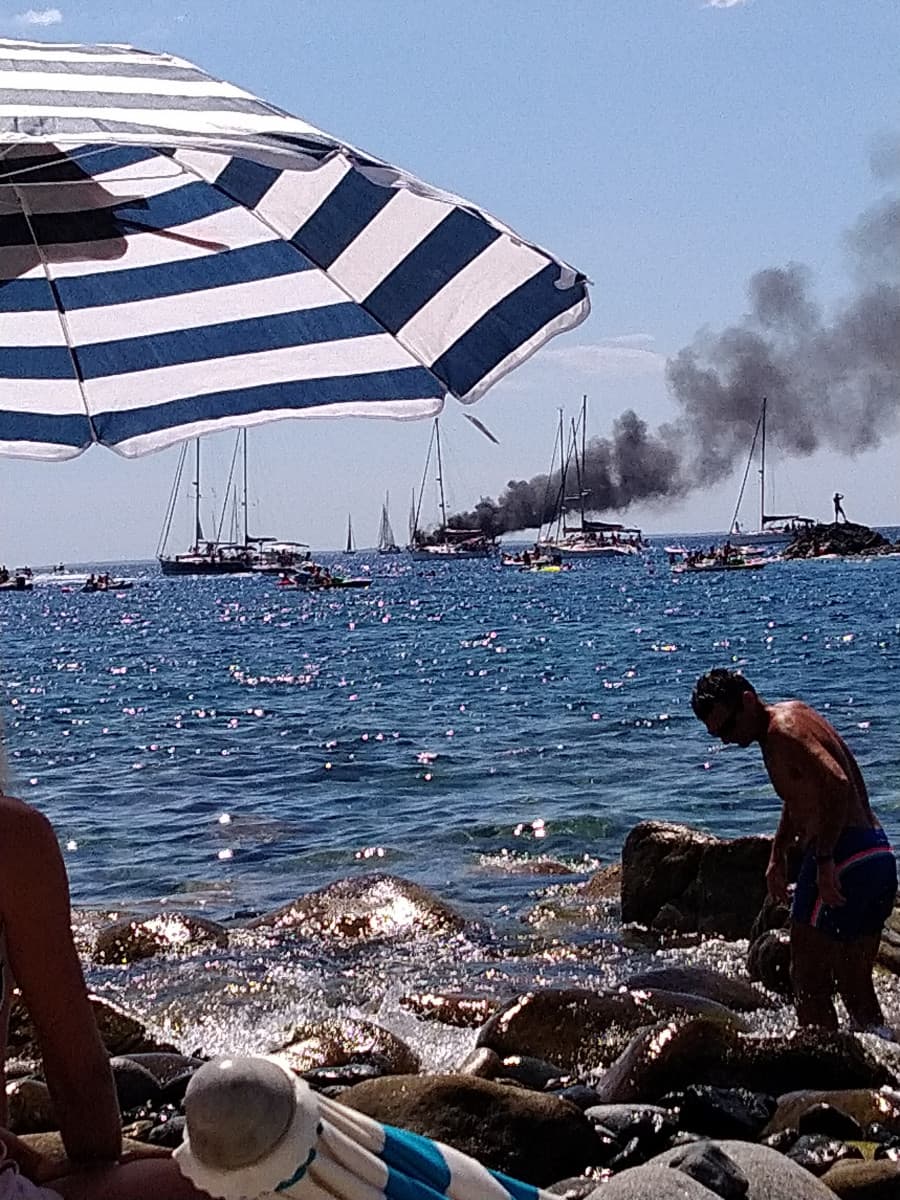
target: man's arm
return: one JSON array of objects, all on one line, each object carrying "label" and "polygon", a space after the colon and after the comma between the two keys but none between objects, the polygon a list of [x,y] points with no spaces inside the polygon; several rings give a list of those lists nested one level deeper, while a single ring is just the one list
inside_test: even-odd
[{"label": "man's arm", "polygon": [[62,1138],[70,1160],[83,1163],[115,1161],[121,1150],[120,1118],[108,1057],[97,1028],[71,932],[69,893],[65,869],[53,829],[42,815],[24,804],[4,798],[0,850],[0,901],[10,966],[33,1022],[41,1049],[46,1081],[51,1092]]},{"label": "man's arm", "polygon": [[773,841],[766,877],[767,890],[773,899],[783,904],[788,902],[787,881],[787,852],[797,840],[797,833],[791,821],[786,803],[782,809],[781,817]]}]

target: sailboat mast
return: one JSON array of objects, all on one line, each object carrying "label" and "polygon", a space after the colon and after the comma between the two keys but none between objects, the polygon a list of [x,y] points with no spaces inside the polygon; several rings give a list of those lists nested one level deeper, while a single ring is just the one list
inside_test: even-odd
[{"label": "sailboat mast", "polygon": [[194,542],[196,551],[199,551],[203,537],[200,516],[201,487],[200,482],[200,441],[199,437],[195,441],[195,478],[194,482],[195,494],[195,537]]},{"label": "sailboat mast", "polygon": [[760,421],[761,439],[760,474],[760,521],[759,528],[764,530],[766,521],[765,508],[765,466],[766,444],[766,419],[767,397],[762,399],[762,409]]},{"label": "sailboat mast", "polygon": [[443,533],[445,543],[447,540],[447,520],[444,488],[442,458],[439,423],[435,418],[436,450],[437,472],[437,480],[439,488],[441,515],[441,526]]},{"label": "sailboat mast", "polygon": [[349,553],[353,551],[352,528],[352,515],[348,513],[347,539],[346,546],[346,552]]},{"label": "sailboat mast", "polygon": [[563,408],[559,407],[559,437],[561,472],[560,482],[559,505],[557,521],[556,538],[559,539],[564,528],[568,458],[565,445],[564,414]]},{"label": "sailboat mast", "polygon": [[581,461],[579,475],[580,511],[582,532],[584,531],[585,509],[585,495],[584,484],[586,468],[586,415],[587,395],[583,394],[582,403],[581,426]]},{"label": "sailboat mast", "polygon": [[246,548],[249,541],[248,518],[248,465],[247,432],[246,428],[242,429],[243,475],[243,543]]}]

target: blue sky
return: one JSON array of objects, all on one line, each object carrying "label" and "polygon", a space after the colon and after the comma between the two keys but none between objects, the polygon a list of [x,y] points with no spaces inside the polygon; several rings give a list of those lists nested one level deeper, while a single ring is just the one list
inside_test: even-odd
[{"label": "blue sky", "polygon": [[[472,410],[501,441],[495,447],[462,419],[460,406],[450,401],[444,425],[450,504],[460,508],[548,468],[558,405],[574,412],[583,392],[589,396],[589,432],[606,436],[616,415],[631,407],[654,429],[679,413],[665,380],[665,363],[704,329],[718,333],[748,311],[747,280],[762,268],[802,263],[810,270],[810,290],[827,317],[860,288],[847,235],[862,214],[890,197],[898,181],[887,168],[900,163],[899,7],[895,0],[570,0],[557,6],[531,0],[277,0],[144,0],[137,5],[63,1],[57,6],[0,8],[0,34],[57,41],[122,42],[181,55],[354,144],[471,199],[592,278],[593,315],[498,385]],[[349,511],[361,546],[374,542],[383,492],[392,491],[395,528],[403,530],[410,489],[421,477],[429,430],[426,422],[286,421],[251,434],[253,524],[256,530],[325,547],[341,544]],[[73,463],[41,464],[8,459],[0,463],[0,558],[8,563],[141,558],[153,555],[176,467],[177,450],[127,462],[97,448]],[[773,507],[826,517],[836,488],[850,517],[872,524],[900,524],[900,402],[886,404],[878,448],[852,458],[827,448],[806,458],[771,457]],[[729,522],[744,462],[731,477],[659,507],[637,506],[623,516],[650,532],[721,529]],[[223,481],[232,440],[224,436],[208,449]],[[174,542],[188,543],[187,517],[174,525]]]}]

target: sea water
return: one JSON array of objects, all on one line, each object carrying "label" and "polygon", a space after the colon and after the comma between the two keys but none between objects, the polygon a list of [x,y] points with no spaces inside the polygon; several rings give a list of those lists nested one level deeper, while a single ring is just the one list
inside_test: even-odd
[{"label": "sea water", "polygon": [[[900,735],[896,715],[900,638],[900,558],[776,562],[759,571],[673,575],[659,545],[640,558],[581,562],[560,575],[524,573],[486,561],[429,564],[359,552],[342,565],[372,582],[367,589],[308,593],[280,588],[274,578],[165,579],[153,564],[115,565],[136,580],[131,591],[87,594],[50,587],[0,596],[5,732],[12,790],[45,812],[58,832],[85,937],[113,913],[193,912],[236,925],[337,879],[378,871],[420,882],[469,918],[474,933],[434,944],[386,943],[354,952],[300,939],[290,944],[235,934],[230,950],[154,960],[124,968],[86,964],[91,986],[131,1008],[188,1049],[266,1049],[291,1022],[335,1009],[387,1024],[422,1049],[431,1066],[451,1064],[471,1040],[470,1031],[430,1031],[398,1006],[402,992],[425,986],[505,995],[536,984],[609,987],[662,955],[737,969],[746,947],[715,942],[689,951],[646,949],[621,938],[615,906],[583,906],[577,885],[618,857],[627,832],[642,819],[678,820],[724,837],[773,831],[780,811],[756,749],[719,746],[692,715],[689,699],[695,676],[715,665],[742,669],[766,699],[800,697],[824,711],[860,761],[875,809],[894,843],[900,844]],[[559,875],[538,875],[530,866],[548,858],[561,865]]]}]

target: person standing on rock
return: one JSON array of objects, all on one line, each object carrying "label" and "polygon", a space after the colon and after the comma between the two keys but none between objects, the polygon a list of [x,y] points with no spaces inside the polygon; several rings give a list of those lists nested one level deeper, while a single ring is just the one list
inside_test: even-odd
[{"label": "person standing on rock", "polygon": [[837,525],[839,518],[843,518],[844,522],[847,523],[847,518],[842,506],[843,494],[836,491],[833,496],[834,514],[834,521]]},{"label": "person standing on rock", "polygon": [[699,678],[691,696],[692,709],[713,737],[745,748],[758,741],[770,780],[783,805],[766,875],[769,894],[780,903],[788,903],[787,854],[794,847],[803,853],[791,908],[791,973],[798,1023],[834,1030],[838,1024],[833,998],[838,992],[855,1027],[889,1036],[873,982],[873,971],[883,926],[892,910],[897,892],[897,866],[894,853],[871,808],[863,777],[854,756],[831,724],[810,706],[795,700],[767,704],[741,673],[716,668]]}]

